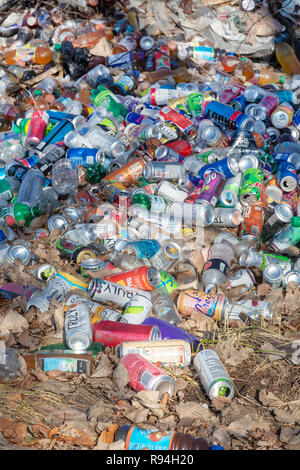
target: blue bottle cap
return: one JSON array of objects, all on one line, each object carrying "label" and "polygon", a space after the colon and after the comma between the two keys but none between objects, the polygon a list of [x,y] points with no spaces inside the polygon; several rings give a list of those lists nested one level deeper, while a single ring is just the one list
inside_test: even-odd
[{"label": "blue bottle cap", "polygon": [[224,447],[218,445],[215,445],[211,446],[209,450],[224,450]]}]

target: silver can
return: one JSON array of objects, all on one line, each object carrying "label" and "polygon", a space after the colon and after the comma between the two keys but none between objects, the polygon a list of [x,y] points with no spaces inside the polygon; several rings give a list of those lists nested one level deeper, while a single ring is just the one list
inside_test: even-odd
[{"label": "silver can", "polygon": [[234,386],[217,353],[212,350],[202,350],[194,357],[194,365],[196,369],[203,387],[211,400],[217,397],[222,396],[232,399],[234,396]]},{"label": "silver can", "polygon": [[289,282],[293,282],[297,283],[300,288],[300,272],[293,270],[294,271],[290,271],[285,274],[284,275],[282,279],[282,284],[284,288],[286,288]]},{"label": "silver can", "polygon": [[150,259],[151,265],[159,270],[168,271],[176,262],[180,258],[182,251],[182,245],[178,242],[172,239],[168,239],[162,243],[161,247]]},{"label": "silver can", "polygon": [[243,301],[238,301],[233,304],[228,304],[227,311],[227,315],[229,320],[240,320],[239,313],[244,313],[254,320],[260,317],[267,319],[272,319],[273,315],[273,310],[274,312],[273,306],[270,302],[266,302],[257,300],[241,300]]},{"label": "silver can", "polygon": [[43,281],[48,282],[52,277],[56,275],[56,269],[50,264],[43,264],[35,268],[31,271],[34,276]]},{"label": "silver can", "polygon": [[214,209],[214,213],[213,224],[211,225],[222,227],[238,227],[241,223],[243,219],[242,214],[238,209],[230,208],[216,208]]},{"label": "silver can", "polygon": [[151,300],[142,295],[137,294],[133,296],[125,306],[122,317],[121,316],[120,322],[123,323],[135,324],[138,325],[144,323],[142,322],[151,315],[153,306]]},{"label": "silver can", "polygon": [[275,264],[269,264],[264,268],[263,273],[263,282],[269,285],[274,289],[276,289],[280,287],[282,283],[283,276],[283,272],[280,266]]},{"label": "silver can", "polygon": [[166,146],[162,145],[157,148],[155,152],[155,156],[156,160],[161,161],[168,161],[179,162],[182,157],[181,156],[181,155],[176,152],[172,149]]},{"label": "silver can", "polygon": [[256,281],[254,276],[252,272],[248,269],[240,269],[227,278],[230,284],[228,288],[228,289],[240,286],[245,286],[241,291],[241,293],[249,291],[254,285]]},{"label": "silver can", "polygon": [[61,229],[66,230],[69,224],[69,223],[65,217],[59,214],[55,215],[54,215],[49,218],[47,223],[47,227],[50,232],[54,229]]},{"label": "silver can", "polygon": [[90,313],[86,305],[78,303],[79,304],[74,304],[68,307],[65,313],[65,321],[64,325],[65,337],[66,342],[69,348],[79,353],[87,350],[87,349],[92,343],[93,339],[93,335],[90,317]]},{"label": "silver can", "polygon": [[141,291],[136,289],[101,279],[93,279],[90,283],[88,288],[88,292],[93,301],[94,300],[106,303],[108,302],[112,302],[119,306],[124,307],[132,297],[136,294],[140,294],[150,299],[151,299],[151,294],[145,291]]},{"label": "silver can", "polygon": [[32,254],[28,246],[23,245],[25,244],[17,243],[10,247],[7,254],[7,258],[12,264],[17,259],[21,260],[26,266],[29,262],[32,256]]},{"label": "silver can", "polygon": [[174,202],[179,201],[184,202],[187,196],[186,192],[179,189],[173,184],[168,181],[164,180],[157,185],[156,192],[157,195],[162,197],[168,201]]},{"label": "silver can", "polygon": [[185,173],[184,166],[177,162],[161,161],[152,161],[148,162],[143,171],[143,175],[149,182],[156,181],[161,181],[162,179],[171,180],[178,180],[184,177]]},{"label": "silver can", "polygon": [[213,223],[214,213],[214,209],[211,205],[205,204],[192,204],[185,202],[174,202],[168,207],[167,214],[175,219],[182,221],[184,225],[191,226],[207,227]]}]

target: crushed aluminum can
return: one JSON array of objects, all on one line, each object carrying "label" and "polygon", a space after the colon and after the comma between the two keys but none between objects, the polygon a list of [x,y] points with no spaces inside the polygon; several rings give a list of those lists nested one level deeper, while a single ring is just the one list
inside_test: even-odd
[{"label": "crushed aluminum can", "polygon": [[54,215],[49,218],[47,224],[48,229],[50,232],[55,229],[62,229],[64,230],[68,228],[69,223],[66,218],[61,215],[57,214],[58,215]]},{"label": "crushed aluminum can", "polygon": [[32,255],[30,249],[26,245],[17,243],[10,247],[7,254],[7,258],[12,264],[17,259],[21,260],[24,264],[28,264],[30,260]]}]

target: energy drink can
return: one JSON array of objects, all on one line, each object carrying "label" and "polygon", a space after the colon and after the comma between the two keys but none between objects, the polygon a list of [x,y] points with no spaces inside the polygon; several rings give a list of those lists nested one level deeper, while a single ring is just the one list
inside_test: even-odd
[{"label": "energy drink can", "polygon": [[282,228],[291,221],[291,219],[293,216],[293,211],[291,207],[286,204],[276,204],[273,210],[270,210],[268,214],[264,223],[263,230],[263,241],[265,242],[270,238]]},{"label": "energy drink can", "polygon": [[138,354],[127,354],[121,358],[120,363],[124,365],[128,372],[130,380],[129,384],[135,391],[148,390],[159,391],[159,399],[161,399],[166,392],[171,396],[173,395],[175,388],[174,380],[169,376],[167,375],[153,364]]},{"label": "energy drink can", "polygon": [[239,193],[239,198],[242,205],[250,205],[256,203],[260,200],[263,183],[264,179],[264,175],[262,171],[258,169],[254,168],[249,168],[243,173],[241,185]]},{"label": "energy drink can", "polygon": [[138,354],[152,363],[157,364],[170,365],[174,365],[178,367],[185,367],[191,365],[191,346],[189,342],[179,339],[177,340],[153,341],[145,341],[125,342],[120,344],[119,349],[119,354],[121,358],[127,354]]},{"label": "energy drink can", "polygon": [[263,273],[263,282],[269,285],[274,289],[276,289],[280,287],[282,283],[283,273],[283,272],[280,266],[275,264],[268,264],[264,269],[262,275]]},{"label": "energy drink can", "polygon": [[252,204],[243,209],[243,219],[241,229],[241,236],[252,236],[257,239],[261,236],[263,228],[265,215],[264,213],[264,209],[260,206],[256,204]]},{"label": "energy drink can", "polygon": [[125,306],[122,316],[120,320],[121,323],[126,323],[139,325],[143,323],[143,321],[151,315],[152,310],[153,306],[151,301],[143,295],[138,294],[133,296],[130,300]]},{"label": "energy drink can", "polygon": [[238,111],[234,109],[229,105],[223,104],[217,101],[208,101],[202,105],[202,112],[204,116],[209,118],[213,120],[216,124],[220,124],[224,125],[230,129],[234,130],[239,129],[252,130],[254,121],[249,116]]},{"label": "energy drink can", "polygon": [[200,313],[212,318],[217,321],[219,320],[224,321],[228,301],[227,297],[219,295],[213,295],[207,294],[197,290],[188,290],[179,294],[177,301],[177,309],[182,315],[189,316],[196,313]]},{"label": "energy drink can", "polygon": [[111,182],[116,183],[114,182],[120,183],[127,187],[134,183],[138,179],[142,176],[144,167],[147,165],[144,159],[140,157],[137,158],[135,158],[120,168],[114,171],[102,179],[103,182]]},{"label": "energy drink can", "polygon": [[288,162],[281,162],[278,166],[277,168],[276,175],[277,180],[280,187],[284,192],[289,192],[294,191],[297,187],[298,184],[297,173],[296,169],[294,165]]},{"label": "energy drink can", "polygon": [[64,326],[65,336],[66,342],[69,348],[79,353],[79,352],[86,351],[88,347],[92,344],[93,338],[92,328],[91,324],[90,315],[89,311],[86,305],[78,303],[79,304],[73,304],[68,307],[65,314],[65,322]]},{"label": "energy drink can", "polygon": [[228,374],[220,360],[220,359],[216,352],[212,350],[202,350],[194,357],[194,365],[196,369],[203,387],[211,400],[219,396],[224,396],[230,399],[232,399],[234,395],[234,386]]},{"label": "energy drink can", "polygon": [[191,143],[186,140],[176,140],[178,141],[166,143],[165,146],[175,151],[183,157],[185,157],[189,156],[193,153],[193,149]]},{"label": "energy drink can", "polygon": [[147,292],[132,288],[108,281],[101,279],[93,279],[90,283],[88,287],[88,292],[92,300],[98,301],[106,303],[108,302],[112,302],[124,308],[126,304],[134,294],[141,294],[151,299],[151,294],[147,295]]},{"label": "energy drink can", "polygon": [[103,320],[93,325],[94,342],[101,342],[105,346],[115,347],[121,343],[129,341],[138,341],[161,340],[161,334],[159,328],[154,325],[141,325],[129,324],[106,320]]},{"label": "energy drink can", "polygon": [[56,244],[56,248],[59,250],[61,258],[66,259],[73,261],[77,264],[80,265],[81,262],[86,259],[96,258],[96,254],[90,249],[83,245],[79,245],[71,241],[61,238],[60,237]]},{"label": "energy drink can", "polygon": [[143,266],[138,268],[120,273],[107,276],[103,279],[119,284],[142,290],[151,291],[155,289],[159,285],[160,281],[160,275],[158,270],[153,267],[149,267]]},{"label": "energy drink can", "polygon": [[222,174],[212,171],[206,177],[200,193],[195,202],[198,203],[209,204],[215,207],[217,204],[220,195],[224,187],[225,183],[225,178]]}]

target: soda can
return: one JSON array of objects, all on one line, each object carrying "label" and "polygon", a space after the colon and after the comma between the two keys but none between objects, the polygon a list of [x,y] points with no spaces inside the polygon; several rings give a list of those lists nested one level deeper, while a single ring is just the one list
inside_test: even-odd
[{"label": "soda can", "polygon": [[262,301],[258,300],[242,300],[228,305],[227,314],[229,320],[240,320],[239,314],[243,313],[247,314],[250,318],[255,319],[262,317],[266,319],[272,319],[274,310],[273,305],[269,302]]},{"label": "soda can", "polygon": [[147,318],[151,315],[153,306],[151,301],[144,296],[138,294],[133,296],[130,300],[125,306],[122,316],[120,320],[121,323],[126,323],[140,325]]},{"label": "soda can", "polygon": [[182,134],[180,130],[176,124],[172,122],[167,122],[163,123],[165,124],[161,127],[161,133],[160,142],[165,145],[166,144],[177,140],[182,137],[181,136]]},{"label": "soda can", "polygon": [[294,165],[288,162],[281,162],[278,166],[277,168],[276,175],[277,180],[280,187],[284,192],[289,192],[294,191],[297,187],[298,184],[297,173],[296,169]]},{"label": "soda can", "polygon": [[297,171],[300,169],[300,154],[295,152],[276,152],[271,156],[273,156],[276,162],[278,162],[278,164],[282,162],[288,162],[294,165]]},{"label": "soda can", "polygon": [[219,198],[219,205],[226,208],[231,208],[236,206],[238,200],[238,196],[241,184],[242,174],[240,173],[235,176],[227,179],[226,179],[225,183],[224,188],[221,192]]},{"label": "soda can", "polygon": [[81,261],[85,259],[96,258],[96,254],[90,249],[83,245],[78,245],[77,243],[61,238],[60,237],[56,243],[56,247],[59,251],[61,259],[67,259],[74,262],[80,266]]},{"label": "soda can", "polygon": [[241,236],[244,237],[245,235],[250,236],[248,235],[255,237],[257,240],[261,236],[263,228],[265,215],[264,213],[264,209],[260,206],[256,204],[252,204],[243,208],[243,217],[241,229]]},{"label": "soda can", "polygon": [[157,240],[143,240],[131,241],[119,239],[116,243],[114,249],[117,251],[123,251],[125,248],[128,252],[128,248],[132,254],[139,258],[149,258],[152,256],[160,249],[161,245]]},{"label": "soda can", "polygon": [[70,305],[77,304],[84,304],[88,308],[90,316],[91,324],[93,325],[103,320],[115,321],[119,321],[121,317],[121,313],[104,306],[80,296],[76,294],[71,294],[64,300],[65,307],[65,311]]},{"label": "soda can", "polygon": [[33,269],[33,274],[39,279],[43,281],[48,282],[55,274],[56,276],[56,269],[50,264],[43,264]]},{"label": "soda can", "polygon": [[169,148],[164,145],[162,145],[157,148],[155,152],[155,156],[156,160],[160,161],[164,160],[165,161],[170,161],[179,162],[182,158],[182,156],[173,150]]},{"label": "soda can", "polygon": [[298,227],[295,227],[291,224],[287,224],[278,232],[274,236],[269,244],[270,248],[277,252],[281,252],[287,250],[291,246],[295,246],[300,240],[300,231]]},{"label": "soda can", "polygon": [[156,268],[152,267],[142,266],[142,267],[116,274],[112,274],[103,278],[106,280],[134,288],[142,290],[151,291],[155,289],[159,285],[160,281],[160,276],[159,272]]},{"label": "soda can", "polygon": [[279,186],[276,177],[270,177],[266,182],[266,195],[268,199],[269,200],[274,201],[279,204],[282,200],[283,191],[282,190]]},{"label": "soda can", "polygon": [[162,44],[163,45],[160,45],[158,49],[155,50],[154,55],[154,59],[155,71],[162,70],[170,70],[171,68],[171,61],[170,54],[169,50],[167,46]]},{"label": "soda can", "polygon": [[97,163],[101,163],[103,156],[103,152],[96,148],[69,148],[66,153],[66,158],[71,160],[73,169],[78,167],[76,166],[86,166],[91,165]]},{"label": "soda can", "polygon": [[217,397],[222,396],[232,399],[234,396],[234,386],[217,353],[212,350],[202,350],[194,357],[194,366],[199,376],[202,385],[205,391],[211,400]]},{"label": "soda can", "polygon": [[268,214],[264,223],[263,230],[263,240],[264,242],[270,238],[276,233],[284,226],[290,222],[293,215],[293,211],[291,207],[286,204],[276,204],[274,209],[270,210]]},{"label": "soda can", "polygon": [[233,287],[246,286],[242,289],[241,289],[240,293],[248,292],[254,285],[256,281],[254,276],[252,272],[248,269],[239,269],[233,274],[228,277],[229,285],[228,289],[235,288]]},{"label": "soda can", "polygon": [[189,342],[179,339],[175,340],[153,341],[146,341],[124,342],[119,345],[119,354],[121,358],[127,354],[137,354],[141,356],[152,363],[156,363],[166,365],[174,365],[178,367],[185,367],[191,365],[191,346]]},{"label": "soda can", "polygon": [[25,145],[34,145],[38,144],[43,140],[49,120],[49,116],[46,111],[34,111],[30,120],[28,132],[25,141]]},{"label": "soda can", "polygon": [[190,316],[193,314],[201,313],[217,321],[219,320],[223,321],[225,317],[226,310],[228,303],[227,297],[220,295],[212,295],[204,293],[198,290],[187,290],[180,293],[177,299],[177,308],[180,313],[185,316]]},{"label": "soda can", "polygon": [[282,194],[282,198],[281,202],[282,204],[286,204],[292,208],[293,212],[297,212],[296,211],[298,200],[298,188],[295,189],[295,190],[288,192],[283,192]]},{"label": "soda can", "polygon": [[222,174],[226,178],[230,178],[237,175],[239,172],[239,168],[238,161],[232,155],[231,157],[223,158],[222,159],[206,165],[202,166],[198,173],[197,177],[204,180],[208,174],[208,173],[213,171]]},{"label": "soda can", "polygon": [[165,121],[170,121],[175,124],[180,130],[183,137],[188,140],[191,140],[195,138],[197,134],[197,130],[195,125],[192,120],[189,119],[182,114],[178,112],[167,106],[164,106],[161,110],[159,114],[161,118]]},{"label": "soda can", "polygon": [[201,191],[195,202],[205,204],[209,204],[214,207],[216,206],[220,195],[224,187],[225,183],[225,178],[222,174],[212,171],[205,178],[203,186],[202,185]]},{"label": "soda can", "polygon": [[224,148],[228,147],[229,143],[229,141],[225,135],[223,134],[219,128],[210,124],[209,126],[205,126],[200,130],[200,134],[201,138],[206,145],[212,147]]},{"label": "soda can", "polygon": [[98,258],[94,257],[91,258],[85,259],[83,259],[80,263],[80,271],[82,276],[88,278],[88,273],[92,272],[96,272],[102,269],[108,269],[113,270],[114,268],[113,264],[109,263],[111,262],[106,262]]},{"label": "soda can", "polygon": [[230,105],[223,104],[217,101],[208,101],[202,105],[202,112],[204,116],[210,118],[214,123],[224,125],[230,129],[234,130],[238,129],[253,130],[253,119],[246,114],[244,114],[234,109]]},{"label": "soda can", "polygon": [[130,161],[120,168],[112,172],[108,175],[103,178],[101,182],[111,182],[116,183],[114,182],[120,183],[127,187],[133,184],[136,180],[142,176],[144,167],[147,165],[144,159],[140,157],[137,157]]},{"label": "soda can", "polygon": [[159,270],[168,271],[175,263],[180,257],[182,252],[182,248],[181,244],[174,240],[168,239],[162,243],[160,248],[149,260],[152,266],[153,266]]},{"label": "soda can", "polygon": [[160,329],[154,325],[138,325],[106,320],[101,320],[100,322],[93,324],[94,341],[104,344],[104,346],[115,347],[124,342],[130,341],[139,341],[160,340],[161,336]]},{"label": "soda can", "polygon": [[159,391],[159,399],[161,399],[166,392],[171,396],[173,395],[175,388],[175,384],[173,378],[163,372],[153,364],[138,354],[127,354],[121,358],[120,362],[127,370],[130,380],[129,385],[136,391],[146,390],[151,391]]},{"label": "soda can", "polygon": [[213,223],[212,225],[220,227],[237,227],[241,224],[242,220],[242,215],[239,209],[231,208],[226,208],[218,207],[214,209],[214,216]]},{"label": "soda can", "polygon": [[126,303],[130,300],[133,295],[138,294],[144,295],[150,299],[151,295],[147,295],[147,292],[132,288],[108,281],[101,279],[93,279],[90,283],[88,287],[88,291],[89,295],[93,300],[102,302],[106,303],[108,302],[112,302],[122,307],[125,307]]},{"label": "soda can", "polygon": [[288,283],[293,282],[297,284],[300,288],[300,272],[299,272],[296,270],[291,270],[283,275],[282,282],[283,287],[286,288],[288,284]]},{"label": "soda can", "polygon": [[55,214],[57,215],[50,216],[47,222],[47,227],[50,232],[55,229],[60,229],[65,230],[68,228],[69,224],[66,218],[63,216],[59,214]]},{"label": "soda can", "polygon": [[262,188],[264,179],[264,175],[262,171],[258,169],[254,168],[249,168],[243,173],[241,185],[239,193],[239,198],[242,205],[250,205],[259,201],[261,197]]},{"label": "soda can", "polygon": [[178,141],[166,143],[165,146],[175,151],[183,157],[185,157],[189,156],[193,153],[193,149],[191,143],[186,140],[181,140],[179,139]]},{"label": "soda can", "polygon": [[143,170],[143,175],[149,182],[156,181],[161,181],[162,179],[171,180],[178,180],[184,177],[185,173],[185,169],[179,162],[159,161],[147,162],[147,163]]},{"label": "soda can", "polygon": [[19,259],[23,264],[27,265],[32,257],[32,254],[29,248],[23,244],[19,243],[16,243],[10,247],[7,253],[7,258],[10,263],[14,263],[16,259]]},{"label": "soda can", "polygon": [[251,153],[247,155],[243,155],[238,162],[240,171],[243,173],[248,169],[255,168],[261,170],[264,174],[264,175],[268,177],[268,176],[272,175],[272,168],[270,164],[261,160],[257,156],[253,155],[252,156]]},{"label": "soda can", "polygon": [[92,344],[93,340],[93,336],[91,323],[89,310],[85,304],[73,304],[68,307],[65,313],[65,321],[64,325],[65,337],[68,348],[74,350],[79,353],[87,350],[88,347]]},{"label": "soda can", "polygon": [[282,283],[283,273],[283,272],[280,266],[276,264],[268,264],[264,269],[262,273],[263,275],[263,282],[269,285],[274,289],[276,289],[280,287]]},{"label": "soda can", "polygon": [[294,111],[292,106],[288,103],[283,103],[279,106],[272,112],[271,117],[271,121],[273,126],[278,129],[282,129],[288,127],[293,121]]},{"label": "soda can", "polygon": [[244,113],[247,103],[248,103],[247,100],[243,94],[240,94],[242,95],[236,97],[232,100],[230,102],[230,106],[240,112]]}]

